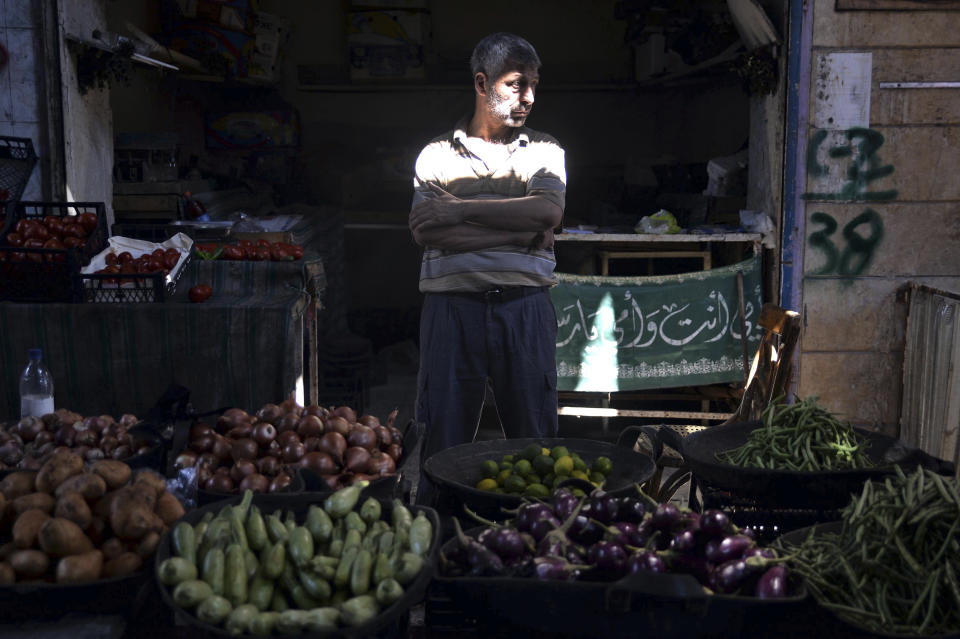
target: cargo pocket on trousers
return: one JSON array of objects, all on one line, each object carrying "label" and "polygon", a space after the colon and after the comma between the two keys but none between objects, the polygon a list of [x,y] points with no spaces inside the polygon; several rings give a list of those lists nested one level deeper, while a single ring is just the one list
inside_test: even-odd
[{"label": "cargo pocket on trousers", "polygon": [[544,373],[544,385],[542,393],[543,399],[541,409],[539,429],[541,437],[556,437],[558,434],[558,403],[557,380],[557,372],[553,370]]}]

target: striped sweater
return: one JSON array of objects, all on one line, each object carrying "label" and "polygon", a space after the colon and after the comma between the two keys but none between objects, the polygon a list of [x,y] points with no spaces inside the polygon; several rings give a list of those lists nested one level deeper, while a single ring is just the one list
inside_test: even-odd
[{"label": "striped sweater", "polygon": [[[431,141],[421,152],[416,162],[413,205],[435,196],[425,184],[431,181],[458,198],[469,199],[519,197],[537,194],[564,208],[566,175],[563,149],[553,137],[521,126],[506,149],[492,149],[483,141],[467,136],[465,119],[455,129]],[[453,292],[482,291],[500,287],[529,286],[548,286],[554,284],[555,257],[552,249],[532,250],[517,246],[502,246],[476,251],[450,251],[426,247],[421,265],[420,292]]]}]

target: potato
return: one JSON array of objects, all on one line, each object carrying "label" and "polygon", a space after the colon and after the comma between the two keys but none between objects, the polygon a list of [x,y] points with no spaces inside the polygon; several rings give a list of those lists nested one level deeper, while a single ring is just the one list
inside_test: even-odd
[{"label": "potato", "polygon": [[123,576],[131,574],[139,569],[142,565],[142,560],[135,552],[126,552],[109,561],[104,564],[102,574],[103,578]]},{"label": "potato", "polygon": [[98,550],[92,550],[81,554],[74,554],[62,558],[57,565],[56,572],[56,583],[81,583],[95,581],[100,578],[103,566],[103,554]]},{"label": "potato", "polygon": [[24,549],[28,549],[34,547],[38,537],[39,531],[43,524],[50,519],[49,514],[41,510],[28,510],[19,516],[14,523],[12,530],[13,540],[17,548]]},{"label": "potato", "polygon": [[128,551],[126,544],[117,537],[112,537],[106,540],[100,547],[100,549],[103,553],[105,560],[109,561]]},{"label": "potato", "polygon": [[95,546],[99,546],[106,538],[105,535],[108,534],[106,521],[101,517],[96,515],[92,515],[90,524],[85,528],[85,532],[94,544]]},{"label": "potato", "polygon": [[70,492],[77,492],[81,494],[84,499],[91,500],[99,499],[106,493],[107,487],[105,480],[99,475],[92,473],[84,473],[70,477],[57,487],[55,494],[59,498],[63,493]]},{"label": "potato", "polygon": [[172,493],[164,491],[158,499],[155,509],[156,514],[158,515],[165,525],[170,525],[179,520],[185,514],[185,510],[179,501]]},{"label": "potato", "polygon": [[45,463],[41,467],[36,477],[36,491],[53,494],[58,486],[69,477],[83,472],[83,458],[68,451],[62,451],[55,454]]},{"label": "potato", "polygon": [[145,482],[131,484],[129,487],[137,502],[145,508],[153,511],[156,506],[158,496],[155,491],[154,487]]},{"label": "potato", "polygon": [[93,516],[89,506],[83,497],[79,492],[68,492],[61,495],[57,501],[55,507],[54,516],[70,520],[77,524],[81,529],[85,529],[89,527],[92,522]]},{"label": "potato", "polygon": [[147,559],[153,556],[161,538],[161,532],[152,531],[141,539],[136,548],[136,554],[142,559]]},{"label": "potato", "polygon": [[18,497],[31,493],[36,492],[36,477],[38,473],[35,471],[16,471],[4,477],[0,484],[0,490],[8,501],[12,501]]},{"label": "potato", "polygon": [[26,578],[34,578],[41,577],[47,571],[50,562],[48,556],[44,553],[38,550],[20,550],[9,556],[9,563],[19,577]]},{"label": "potato", "polygon": [[93,550],[93,543],[76,523],[64,518],[55,517],[48,520],[42,524],[37,536],[40,548],[53,557],[62,557],[81,554]]},{"label": "potato", "polygon": [[13,541],[10,541],[0,545],[0,562],[7,561],[8,557],[14,552],[18,549],[16,545]]},{"label": "potato", "polygon": [[131,476],[131,470],[129,466],[123,462],[112,460],[100,460],[93,464],[91,468],[92,472],[102,477],[105,481],[108,489],[113,490],[119,488],[127,483]]},{"label": "potato", "polygon": [[142,483],[150,486],[155,490],[157,499],[166,491],[166,482],[164,478],[155,471],[147,469],[140,469],[134,474],[133,481],[134,485]]},{"label": "potato", "polygon": [[163,527],[163,522],[156,514],[142,507],[117,510],[115,515],[111,517],[111,526],[116,534],[122,539],[133,540],[139,540],[151,532],[160,532]]},{"label": "potato", "polygon": [[5,562],[0,562],[0,585],[10,585],[16,581],[16,575],[11,565]]},{"label": "potato", "polygon": [[5,495],[0,491],[0,520],[2,520],[4,516],[6,508],[7,502]]},{"label": "potato", "polygon": [[48,513],[52,512],[55,504],[55,500],[50,494],[42,492],[34,492],[16,498],[13,502],[14,512],[19,515],[29,510],[37,509]]}]

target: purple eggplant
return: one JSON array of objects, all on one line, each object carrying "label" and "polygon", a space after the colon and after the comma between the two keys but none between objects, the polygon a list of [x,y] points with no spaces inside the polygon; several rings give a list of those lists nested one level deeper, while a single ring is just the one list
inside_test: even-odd
[{"label": "purple eggplant", "polygon": [[486,536],[483,545],[496,553],[499,557],[505,561],[510,561],[520,558],[525,554],[526,548],[520,532],[516,528],[508,527],[503,527],[495,530],[492,535]]},{"label": "purple eggplant", "polygon": [[584,545],[591,545],[600,539],[603,535],[603,529],[597,522],[583,514],[578,514],[572,518],[568,534],[571,540]]},{"label": "purple eggplant", "polygon": [[645,515],[649,510],[646,503],[642,499],[631,497],[620,498],[617,512],[616,521],[639,523],[643,521]]},{"label": "purple eggplant", "polygon": [[560,527],[560,522],[552,515],[534,521],[530,528],[529,533],[537,543],[546,537],[548,533]]},{"label": "purple eggplant", "polygon": [[653,512],[650,519],[653,527],[659,530],[668,530],[678,523],[681,518],[681,511],[674,505],[670,503],[659,504]]},{"label": "purple eggplant", "polygon": [[601,540],[589,547],[587,551],[587,562],[606,575],[621,575],[625,572],[626,568],[627,553],[621,545],[608,541]]},{"label": "purple eggplant", "polygon": [[498,528],[490,526],[485,528],[477,535],[476,540],[480,543],[488,547],[491,547],[489,542],[498,529]]},{"label": "purple eggplant", "polygon": [[637,537],[637,525],[633,522],[619,521],[606,528],[607,539],[623,546],[629,545],[633,545],[634,541]]},{"label": "purple eggplant", "polygon": [[726,594],[733,593],[739,588],[747,583],[748,579],[756,573],[757,569],[750,566],[743,558],[726,561],[716,566],[709,578],[709,585],[716,592]]},{"label": "purple eggplant", "polygon": [[704,555],[707,560],[718,564],[732,560],[742,558],[745,552],[756,544],[753,539],[741,534],[735,534],[720,539],[714,538],[707,541],[704,548]]},{"label": "purple eggplant", "polygon": [[694,531],[698,531],[700,528],[700,514],[693,511],[682,511],[680,526],[684,529],[688,529]]},{"label": "purple eggplant", "polygon": [[669,544],[669,549],[679,553],[692,553],[697,547],[698,540],[695,531],[691,529],[684,529],[672,535]]},{"label": "purple eggplant", "polygon": [[745,551],[743,555],[745,559],[756,556],[771,559],[773,559],[777,557],[776,553],[770,548],[762,548],[758,546],[753,546]]},{"label": "purple eggplant", "polygon": [[534,560],[534,573],[537,579],[545,580],[566,581],[576,578],[583,569],[588,567],[572,564],[561,558],[555,557],[539,557]]},{"label": "purple eggplant", "polygon": [[627,560],[626,565],[627,572],[632,573],[640,572],[663,573],[667,572],[667,566],[663,559],[657,554],[651,551],[643,551],[632,554]]},{"label": "purple eggplant", "polygon": [[787,572],[786,565],[782,563],[768,568],[761,576],[758,581],[755,590],[755,595],[761,599],[778,598],[786,597],[786,576]]},{"label": "purple eggplant", "polygon": [[688,554],[680,553],[672,553],[667,560],[670,572],[682,573],[690,575],[697,579],[701,584],[708,583],[709,578],[715,567],[712,563],[708,562],[701,554],[695,553]]},{"label": "purple eggplant", "polygon": [[455,535],[461,550],[465,555],[470,574],[474,576],[495,576],[502,575],[505,569],[501,558],[486,546],[475,539],[470,538],[463,531],[458,520],[455,516],[453,520]]},{"label": "purple eggplant", "polygon": [[522,532],[530,532],[532,526],[537,520],[555,516],[550,506],[537,502],[528,502],[521,505],[512,523]]},{"label": "purple eggplant", "polygon": [[573,512],[579,503],[579,499],[567,488],[559,488],[554,493],[552,499],[554,513],[558,519],[562,521],[567,519]]},{"label": "purple eggplant", "polygon": [[757,542],[757,535],[754,529],[749,527],[743,527],[745,528],[740,528],[738,532],[743,535],[747,536]]},{"label": "purple eggplant", "polygon": [[700,528],[708,537],[723,537],[735,532],[734,528],[727,514],[720,510],[716,509],[708,509],[701,514],[700,519]]}]

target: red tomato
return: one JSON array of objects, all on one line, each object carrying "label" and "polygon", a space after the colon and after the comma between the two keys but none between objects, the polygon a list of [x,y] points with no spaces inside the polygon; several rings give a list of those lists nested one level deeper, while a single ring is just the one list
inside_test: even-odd
[{"label": "red tomato", "polygon": [[79,214],[78,220],[79,225],[82,226],[88,235],[96,229],[98,225],[98,218],[96,213],[92,212],[84,212]]},{"label": "red tomato", "polygon": [[44,240],[37,238],[29,238],[25,240],[23,246],[26,248],[42,248],[44,244]]},{"label": "red tomato", "polygon": [[263,247],[270,248],[270,242],[265,239],[261,238],[256,241],[256,246],[259,247]]},{"label": "red tomato", "polygon": [[294,259],[292,255],[285,248],[276,246],[271,249],[271,257],[273,261],[291,261]]},{"label": "red tomato", "polygon": [[254,246],[254,244],[249,240],[244,240],[239,240],[237,245],[244,249]]},{"label": "red tomato", "polygon": [[162,259],[151,258],[147,263],[148,268],[150,272],[158,272],[163,271],[165,267]]},{"label": "red tomato", "polygon": [[81,247],[86,244],[86,239],[72,236],[68,236],[63,238],[63,244],[68,248],[77,248]]},{"label": "red tomato", "polygon": [[[58,238],[51,238],[46,241],[43,246],[44,248],[53,249],[65,249],[64,245]],[[55,253],[46,255],[49,261],[58,262],[65,262],[66,257],[65,253]]]},{"label": "red tomato", "polygon": [[105,262],[108,266],[115,265],[119,264],[119,259],[116,253],[110,253],[106,254],[105,258]]},{"label": "red tomato", "polygon": [[48,229],[41,224],[36,223],[29,226],[23,233],[25,239],[35,238],[44,241],[50,238],[50,233]]},{"label": "red tomato", "polygon": [[166,269],[173,270],[176,266],[179,260],[179,253],[172,253],[174,254],[168,253],[164,254],[163,262]]},{"label": "red tomato", "polygon": [[8,234],[6,239],[8,244],[12,246],[22,246],[24,242],[23,236],[19,233],[15,232],[12,232]]},{"label": "red tomato", "polygon": [[245,255],[243,250],[238,246],[225,246],[222,255],[224,259],[231,260],[243,260]]},{"label": "red tomato", "polygon": [[205,301],[213,292],[212,287],[206,284],[198,284],[189,289],[188,295],[191,302],[198,303]]},{"label": "red tomato", "polygon": [[26,232],[25,231],[36,223],[35,221],[27,219],[19,219],[15,225],[14,230],[18,233],[22,235]]},{"label": "red tomato", "polygon": [[63,236],[70,236],[77,237],[82,239],[86,238],[87,234],[83,227],[78,224],[72,223],[68,223],[63,226]]},{"label": "red tomato", "polygon": [[302,259],[303,255],[303,247],[300,245],[292,245],[292,254],[295,260]]},{"label": "red tomato", "polygon": [[134,259],[131,253],[127,251],[124,251],[119,254],[118,258],[119,264],[125,264],[134,260]]},{"label": "red tomato", "polygon": [[162,259],[165,254],[165,252],[163,248],[158,248],[154,250],[149,254],[154,258],[157,258]]},{"label": "red tomato", "polygon": [[54,226],[58,226],[62,225],[61,218],[55,215],[47,215],[42,218],[42,224],[48,228],[48,229]]},{"label": "red tomato", "polygon": [[271,259],[271,249],[267,246],[257,246],[255,249],[255,255],[254,259],[258,261],[265,261]]}]

